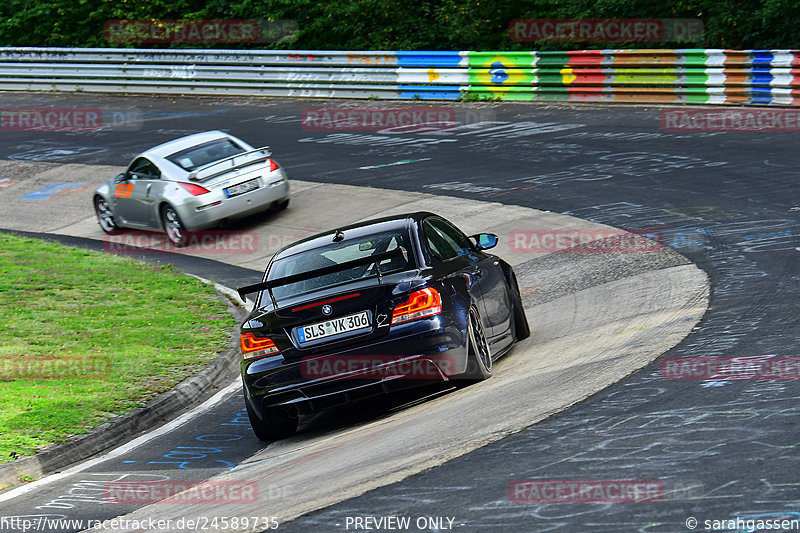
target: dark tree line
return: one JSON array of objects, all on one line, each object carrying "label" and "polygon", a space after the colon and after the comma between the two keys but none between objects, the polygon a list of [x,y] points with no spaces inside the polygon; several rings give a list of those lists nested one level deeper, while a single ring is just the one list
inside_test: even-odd
[{"label": "dark tree line", "polygon": [[[216,48],[248,48],[374,50],[532,50],[598,48],[800,48],[800,0],[417,0],[17,0],[1,0],[0,5],[0,46],[137,47],[166,47],[162,44],[109,43],[103,28],[109,20],[131,20],[234,19],[291,21],[293,31],[274,42],[213,44]],[[662,18],[701,19],[704,27],[702,36],[690,42],[644,43],[626,42],[519,42],[509,38],[508,23],[517,18],[603,19]],[[211,47],[208,43],[195,42],[170,46]]]}]

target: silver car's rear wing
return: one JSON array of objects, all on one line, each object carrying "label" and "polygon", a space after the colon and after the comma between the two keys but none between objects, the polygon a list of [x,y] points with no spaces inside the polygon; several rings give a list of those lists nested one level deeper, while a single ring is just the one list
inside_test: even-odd
[{"label": "silver car's rear wing", "polygon": [[276,279],[262,282],[236,289],[240,297],[244,301],[246,294],[267,290],[275,309],[279,308],[272,292],[273,288],[311,279],[317,277],[342,271],[359,266],[376,264],[376,270],[379,284],[382,283],[382,276],[379,265],[380,262],[394,257],[400,255],[408,262],[408,255],[407,250],[401,246],[389,251],[357,259],[350,261]]},{"label": "silver car's rear wing", "polygon": [[[206,181],[220,175],[234,170],[263,162],[270,158],[272,153],[267,145],[250,151],[244,152],[216,161],[207,164],[197,168],[188,174],[189,181]],[[261,157],[250,158],[244,157],[257,153],[261,153]],[[244,158],[244,160],[237,164],[236,158]],[[228,165],[224,164],[231,163]]]}]

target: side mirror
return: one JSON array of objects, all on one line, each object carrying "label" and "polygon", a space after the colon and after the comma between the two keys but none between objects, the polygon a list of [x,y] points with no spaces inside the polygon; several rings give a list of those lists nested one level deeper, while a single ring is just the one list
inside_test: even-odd
[{"label": "side mirror", "polygon": [[474,239],[476,243],[476,248],[480,250],[487,250],[492,248],[496,246],[498,242],[498,238],[497,235],[490,233],[483,233],[474,235],[470,236],[470,238]]}]

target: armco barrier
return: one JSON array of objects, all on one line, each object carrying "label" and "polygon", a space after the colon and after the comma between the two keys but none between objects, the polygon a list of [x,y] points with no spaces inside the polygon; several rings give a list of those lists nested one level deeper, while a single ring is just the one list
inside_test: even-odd
[{"label": "armco barrier", "polygon": [[634,50],[588,50],[561,52],[531,52],[297,51],[166,49],[0,48],[0,90],[109,92],[208,95],[212,94],[342,98],[412,99],[478,99],[658,103],[800,105],[800,50],[728,50],[718,49]]}]

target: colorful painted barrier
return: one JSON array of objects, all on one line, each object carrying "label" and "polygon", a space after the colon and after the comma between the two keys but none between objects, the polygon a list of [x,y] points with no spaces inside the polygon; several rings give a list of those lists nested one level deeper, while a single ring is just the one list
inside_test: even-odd
[{"label": "colorful painted barrier", "polygon": [[337,98],[422,99],[501,99],[505,100],[715,104],[800,105],[800,50],[645,49],[639,50],[586,50],[559,52],[517,52],[315,51],[146,49],[0,48],[0,90],[46,90],[143,93],[257,95]]}]

